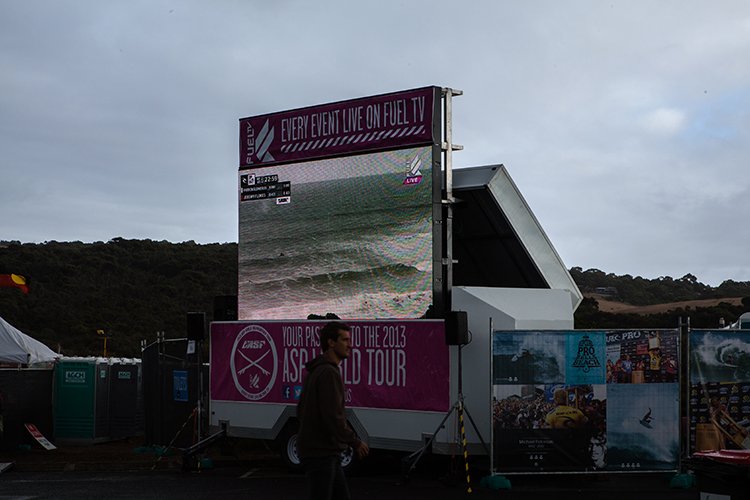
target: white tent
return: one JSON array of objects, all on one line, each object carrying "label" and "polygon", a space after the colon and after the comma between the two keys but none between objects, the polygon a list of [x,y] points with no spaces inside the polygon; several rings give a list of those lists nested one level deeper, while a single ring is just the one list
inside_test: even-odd
[{"label": "white tent", "polygon": [[53,361],[61,356],[42,343],[23,333],[19,330],[0,317],[0,363],[17,363],[30,365],[40,363]]}]

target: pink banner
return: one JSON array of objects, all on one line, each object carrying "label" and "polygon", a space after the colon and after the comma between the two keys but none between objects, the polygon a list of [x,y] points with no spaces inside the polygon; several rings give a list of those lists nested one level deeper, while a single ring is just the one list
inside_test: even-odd
[{"label": "pink banner", "polygon": [[[363,321],[346,323],[351,327],[352,355],[340,365],[345,386],[347,406],[354,407],[434,411],[446,411],[449,407],[449,352],[445,341],[443,320],[414,320],[410,321]],[[211,348],[210,381],[211,400],[295,404],[299,398],[305,373],[304,365],[319,354],[319,330],[327,321],[246,321],[242,322],[211,323]]]},{"label": "pink banner", "polygon": [[433,142],[433,123],[435,100],[439,95],[437,86],[357,99],[240,119],[240,167],[262,167],[285,162],[295,162],[354,153],[427,144]]}]

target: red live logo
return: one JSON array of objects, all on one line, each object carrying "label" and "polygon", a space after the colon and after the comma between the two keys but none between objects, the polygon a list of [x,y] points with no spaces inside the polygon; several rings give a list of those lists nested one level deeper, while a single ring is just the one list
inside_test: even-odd
[{"label": "red live logo", "polygon": [[404,180],[403,185],[412,185],[420,183],[422,179],[422,178],[421,174],[420,176],[408,177]]}]

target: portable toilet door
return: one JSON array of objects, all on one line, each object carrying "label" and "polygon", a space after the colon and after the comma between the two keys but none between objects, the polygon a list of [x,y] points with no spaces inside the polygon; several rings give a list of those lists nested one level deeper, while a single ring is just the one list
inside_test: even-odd
[{"label": "portable toilet door", "polygon": [[108,415],[109,381],[109,367],[107,363],[92,359],[62,359],[56,364],[54,376],[54,389],[53,402],[55,439],[62,440],[88,441],[101,440],[108,437],[109,430]]},{"label": "portable toilet door", "polygon": [[110,430],[109,435],[113,438],[136,436],[136,416],[138,408],[138,400],[139,366],[133,362],[118,361],[112,364],[110,370],[109,416]]},{"label": "portable toilet door", "polygon": [[56,439],[94,439],[94,410],[96,370],[96,364],[89,360],[67,360],[63,359],[56,364],[54,376],[54,435]]}]

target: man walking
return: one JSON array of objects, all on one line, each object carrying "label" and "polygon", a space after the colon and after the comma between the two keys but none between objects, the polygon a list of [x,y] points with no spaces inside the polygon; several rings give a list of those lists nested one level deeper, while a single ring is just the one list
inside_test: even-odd
[{"label": "man walking", "polygon": [[344,409],[344,387],[339,366],[340,362],[347,358],[351,352],[351,339],[349,326],[340,322],[329,322],[320,330],[320,346],[322,354],[306,364],[307,373],[297,410],[298,418],[300,423],[297,446],[307,476],[311,500],[349,499],[350,495],[344,474],[340,464],[340,454],[350,445],[359,458],[364,458],[369,452],[368,446],[357,438],[354,432],[348,425]]}]

